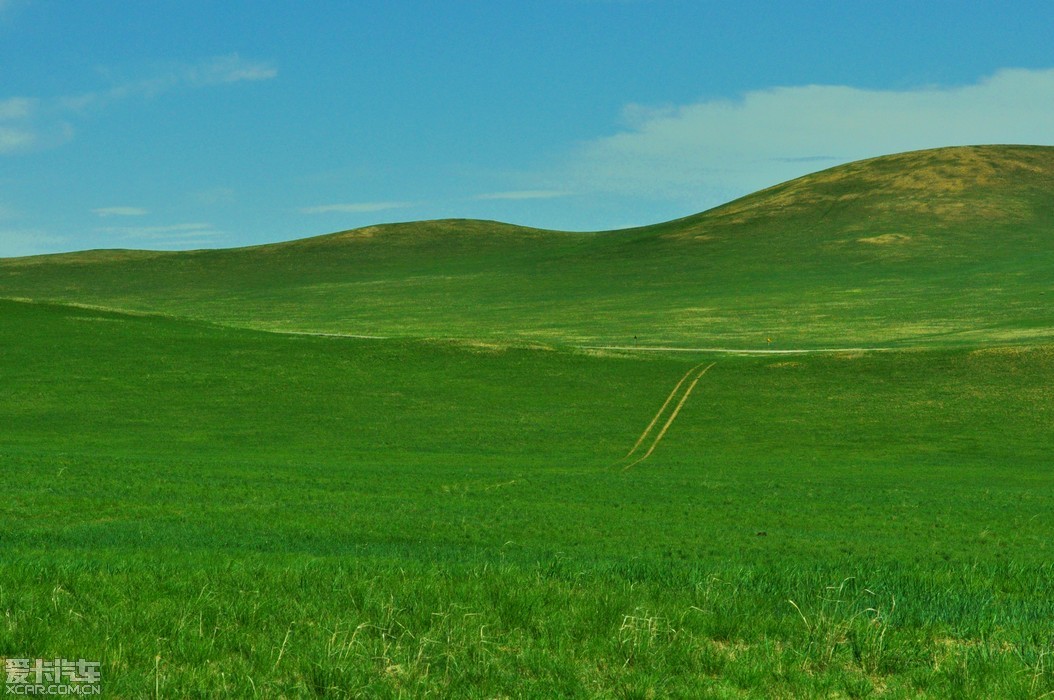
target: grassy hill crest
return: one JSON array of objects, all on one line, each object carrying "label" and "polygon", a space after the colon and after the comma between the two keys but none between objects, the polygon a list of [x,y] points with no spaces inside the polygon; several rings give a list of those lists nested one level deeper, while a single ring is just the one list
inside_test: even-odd
[{"label": "grassy hill crest", "polygon": [[489,221],[443,220],[378,225],[282,243],[232,249],[179,252],[101,251],[0,260],[0,296],[80,303],[188,317],[253,328],[423,337],[500,338],[575,344],[624,344],[635,339],[646,344],[753,347],[774,342],[781,346],[1019,342],[1054,336],[1054,321],[1045,304],[1054,281],[1054,147],[972,146],[910,152],[850,163],[786,182],[693,216],[635,229],[590,233],[548,231]]}]

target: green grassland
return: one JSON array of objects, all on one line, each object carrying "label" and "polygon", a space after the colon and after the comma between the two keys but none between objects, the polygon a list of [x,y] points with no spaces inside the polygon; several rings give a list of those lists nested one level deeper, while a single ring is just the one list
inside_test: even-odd
[{"label": "green grassland", "polygon": [[[101,252],[0,261],[0,396],[0,462],[7,492],[0,513],[0,656],[102,659],[105,694],[116,697],[734,697],[1037,698],[1054,692],[1054,394],[1054,325],[1044,297],[1054,285],[1054,149],[989,147],[925,152],[862,162],[782,185],[695,217],[646,229],[598,234],[559,234],[479,222],[405,224],[250,249],[191,253]],[[625,456],[687,370],[712,362],[651,456],[627,470]],[[599,350],[582,345],[634,343],[691,347],[893,347],[790,355]],[[386,340],[278,333],[272,330],[387,335]],[[704,324],[679,310],[717,308]]]}]

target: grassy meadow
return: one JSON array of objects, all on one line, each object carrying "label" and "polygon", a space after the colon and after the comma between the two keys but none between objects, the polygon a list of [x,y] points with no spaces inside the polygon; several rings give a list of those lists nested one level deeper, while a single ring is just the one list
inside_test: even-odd
[{"label": "grassy meadow", "polygon": [[[826,237],[807,251],[807,216],[864,198],[876,213],[904,198],[839,190],[846,177],[923,180],[966,167],[988,188],[1020,181],[986,174],[995,150],[957,152],[927,171],[884,160],[821,174],[802,194],[793,182],[679,223],[614,234],[560,234],[448,222],[383,232],[311,239],[269,248],[193,253],[102,252],[0,262],[0,395],[0,464],[7,490],[0,513],[0,658],[97,658],[107,697],[1038,698],[1054,694],[1054,393],[1054,320],[1047,309],[1054,206],[1024,185],[977,206],[1002,234],[983,245],[981,219],[971,217],[954,243],[957,204],[981,196],[969,187],[932,197],[924,213],[949,225],[898,229],[908,240],[839,248]],[[626,469],[628,453],[687,371],[714,363],[683,402],[650,457]],[[754,355],[710,351],[642,352],[582,347],[633,342],[643,345],[752,348],[884,346],[886,350]],[[894,219],[845,215],[836,228],[846,240],[887,235]],[[693,329],[676,310],[723,301],[728,320]],[[1010,149],[1003,155],[1034,181],[1053,149]],[[917,256],[874,251],[945,238]],[[273,330],[385,335],[384,339],[277,333]],[[787,248],[758,255],[784,229]],[[836,303],[849,288],[863,290],[848,308]],[[428,231],[458,230],[449,246]],[[724,253],[704,247],[724,235]]]}]

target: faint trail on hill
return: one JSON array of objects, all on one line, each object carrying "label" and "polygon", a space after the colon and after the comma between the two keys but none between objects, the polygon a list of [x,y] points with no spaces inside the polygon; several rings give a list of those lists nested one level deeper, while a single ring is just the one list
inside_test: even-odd
[{"label": "faint trail on hill", "polygon": [[672,390],[668,397],[647,427],[640,436],[632,448],[623,458],[623,460],[628,459],[634,454],[650,433],[661,417],[682,386],[692,373],[702,366],[702,362],[700,364],[690,368]]},{"label": "faint trail on hill", "polygon": [[265,329],[253,329],[256,330],[263,330],[265,332],[283,335],[318,337],[347,338],[356,339],[385,340],[391,339],[387,336],[367,335],[342,333],[324,332],[296,331]]},{"label": "faint trail on hill", "polygon": [[[637,464],[641,463],[651,455],[674,421],[690,395],[699,381],[716,363],[711,363],[700,371],[686,390],[675,408],[645,454],[638,459],[623,467],[622,471],[626,471]],[[689,374],[696,369],[698,366],[689,371]]]},{"label": "faint trail on hill", "polygon": [[[570,348],[578,350],[603,350],[637,352],[698,352],[724,354],[757,355],[788,355],[829,354],[855,352],[889,352],[915,349],[917,346],[889,347],[854,347],[795,349],[756,349],[713,347],[636,346],[571,345],[565,346],[559,344],[552,346],[545,346],[549,349]],[[392,336],[357,334],[334,332],[288,330],[249,326],[230,326],[234,328],[238,328],[282,335],[377,340],[391,340],[397,338]],[[449,337],[419,337],[418,340],[440,340],[490,342],[485,340],[465,337],[451,336]],[[122,313],[134,313],[122,309],[55,302],[61,305],[114,311]],[[516,341],[511,341],[514,347]]]},{"label": "faint trail on hill", "polygon": [[575,346],[580,349],[587,350],[602,350],[648,352],[705,352],[727,354],[760,355],[786,355],[827,354],[853,352],[872,352],[893,351],[913,349],[909,347],[855,347],[833,348],[797,349],[746,349],[711,347],[698,347],[694,348],[657,346]]}]

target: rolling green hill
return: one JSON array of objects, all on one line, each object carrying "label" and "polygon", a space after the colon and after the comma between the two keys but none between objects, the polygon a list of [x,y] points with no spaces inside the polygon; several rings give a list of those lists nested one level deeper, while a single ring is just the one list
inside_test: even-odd
[{"label": "rolling green hill", "polygon": [[695,216],[639,229],[594,233],[540,231],[491,222],[455,220],[383,225],[268,246],[174,253],[101,251],[0,261],[0,296],[89,304],[128,310],[151,311],[251,328],[410,337],[463,338],[569,344],[771,348],[1033,342],[1054,337],[1054,317],[1049,300],[1054,292],[1054,147],[980,146],[913,152],[852,163],[787,182]]},{"label": "rolling green hill", "polygon": [[[0,658],[82,658],[101,661],[104,693],[116,697],[735,697],[1028,698],[1054,696],[1050,621],[1054,615],[1054,393],[1054,148],[990,146],[925,151],[863,161],[804,177],[685,219],[623,232],[567,233],[461,220],[384,225],[268,246],[193,252],[103,251],[0,260],[0,471],[8,487],[0,513]],[[717,348],[828,349],[786,356],[715,352]],[[682,348],[669,353],[584,345]]]}]

